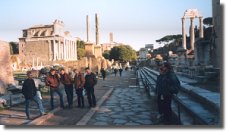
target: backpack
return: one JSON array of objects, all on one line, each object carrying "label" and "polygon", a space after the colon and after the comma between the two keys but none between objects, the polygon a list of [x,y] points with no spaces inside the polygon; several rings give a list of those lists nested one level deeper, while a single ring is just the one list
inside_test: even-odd
[{"label": "backpack", "polygon": [[176,75],[174,73],[170,73],[166,76],[168,76],[169,86],[168,88],[170,93],[173,94],[177,94],[179,91],[181,87],[180,82]]}]

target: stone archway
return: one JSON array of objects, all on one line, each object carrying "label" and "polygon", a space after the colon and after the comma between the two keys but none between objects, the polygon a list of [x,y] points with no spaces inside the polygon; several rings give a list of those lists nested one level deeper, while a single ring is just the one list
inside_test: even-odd
[{"label": "stone archway", "polygon": [[182,19],[182,45],[183,49],[187,50],[186,45],[186,35],[185,31],[186,33],[185,28],[185,19],[190,19],[190,42],[191,50],[194,50],[195,39],[194,24],[194,20],[195,18],[199,18],[199,38],[203,38],[204,37],[203,28],[203,17],[199,12],[197,9],[189,9],[184,12],[184,16],[180,19]]}]

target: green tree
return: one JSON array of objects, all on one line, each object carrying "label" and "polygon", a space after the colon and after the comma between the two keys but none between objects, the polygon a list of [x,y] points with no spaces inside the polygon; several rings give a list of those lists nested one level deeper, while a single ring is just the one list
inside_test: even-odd
[{"label": "green tree", "polygon": [[113,60],[118,61],[127,62],[132,61],[137,59],[136,51],[132,49],[132,47],[128,45],[122,45],[114,47],[113,47],[110,52],[110,59],[115,59]]},{"label": "green tree", "polygon": [[77,43],[77,48],[80,48],[85,49],[85,42],[80,40],[78,40]]},{"label": "green tree", "polygon": [[85,42],[80,40],[78,40],[77,43],[77,55],[78,59],[80,59],[84,57],[86,53],[85,48]]},{"label": "green tree", "polygon": [[158,40],[155,41],[159,43],[162,44],[160,43],[169,44],[169,42],[170,42],[181,39],[182,37],[182,35],[180,34],[176,35],[167,35]]},{"label": "green tree", "polygon": [[105,59],[110,59],[110,51],[104,51],[104,53],[102,54]]},{"label": "green tree", "polygon": [[16,42],[9,42],[10,46],[10,53],[13,54],[19,54],[19,44]]},{"label": "green tree", "polygon": [[78,59],[80,59],[84,57],[86,52],[85,53],[85,49],[81,48],[77,48],[77,53]]},{"label": "green tree", "polygon": [[212,17],[208,17],[203,20],[204,25],[208,26],[209,27],[213,25],[213,18]]}]

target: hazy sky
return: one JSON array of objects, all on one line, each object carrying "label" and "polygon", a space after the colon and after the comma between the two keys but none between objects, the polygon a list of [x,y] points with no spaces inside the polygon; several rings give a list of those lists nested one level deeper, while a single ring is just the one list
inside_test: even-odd
[{"label": "hazy sky", "polygon": [[[82,39],[86,39],[86,15],[89,15],[90,19],[90,28],[91,26],[90,40],[95,42],[95,34],[94,30],[95,26],[95,13],[98,13],[100,25],[100,42],[102,43],[109,42],[109,32],[113,32],[114,41],[130,44],[133,48],[137,50],[147,44],[155,44],[155,47],[160,46],[154,41],[166,35],[173,34],[181,34],[181,18],[185,10],[191,8],[197,8],[204,17],[204,18],[212,16],[212,9],[211,0],[0,0],[0,39],[7,41],[18,41],[18,38],[22,36],[22,29],[26,29],[34,25],[43,24],[51,24],[56,19],[62,20],[65,24],[66,30],[70,31],[73,37],[79,37]],[[187,19],[187,26],[190,22]],[[198,23],[197,18],[194,22]],[[185,27],[189,29],[189,26]]]}]

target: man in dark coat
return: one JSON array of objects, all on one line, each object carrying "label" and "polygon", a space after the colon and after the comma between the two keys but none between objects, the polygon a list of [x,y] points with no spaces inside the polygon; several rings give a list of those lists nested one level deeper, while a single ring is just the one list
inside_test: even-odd
[{"label": "man in dark coat", "polygon": [[27,118],[28,119],[30,119],[29,105],[31,101],[35,101],[37,104],[39,108],[40,113],[41,115],[45,115],[46,113],[44,111],[43,105],[41,100],[37,95],[37,88],[35,87],[35,83],[33,79],[32,78],[32,73],[29,71],[27,74],[28,78],[24,81],[22,89],[22,94],[24,95],[25,99],[25,103],[26,107],[25,110]]},{"label": "man in dark coat", "polygon": [[64,83],[64,87],[67,98],[68,104],[68,108],[69,108],[71,109],[73,105],[73,80],[69,74],[65,73],[65,71],[66,70],[62,69],[60,71],[60,80],[62,83],[63,85]]},{"label": "man in dark coat", "polygon": [[105,80],[106,74],[106,70],[105,72],[104,68],[101,68],[101,71],[100,71],[102,75],[103,79],[104,80]]},{"label": "man in dark coat", "polygon": [[122,75],[122,73],[123,69],[121,67],[119,70],[120,78]]},{"label": "man in dark coat", "polygon": [[50,101],[51,105],[51,109],[54,109],[54,99],[53,101],[54,97],[54,94],[55,92],[59,95],[60,99],[60,107],[63,108],[64,108],[63,95],[63,94],[60,88],[59,89],[60,81],[58,74],[57,76],[55,69],[51,69],[50,72],[50,73],[46,80],[46,85],[50,87],[50,97],[51,95]]},{"label": "man in dark coat", "polygon": [[88,68],[85,69],[86,73],[85,80],[85,86],[84,84],[85,90],[86,88],[88,102],[90,107],[96,107],[96,100],[94,92],[94,87],[97,83],[97,79],[95,74],[91,72],[92,71]]},{"label": "man in dark coat", "polygon": [[172,113],[171,105],[173,94],[177,94],[180,87],[180,82],[174,72],[170,64],[170,63],[165,62],[163,66],[161,66],[160,70],[160,74],[157,79],[156,88],[156,92],[158,96],[157,100],[159,113],[158,118],[162,117],[162,116],[164,117],[164,121],[168,123],[171,119]]}]

